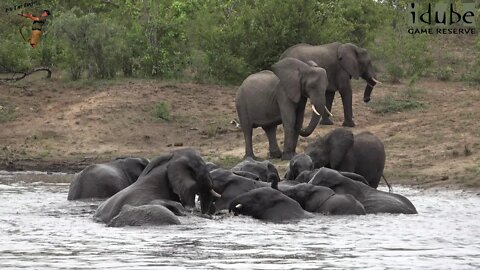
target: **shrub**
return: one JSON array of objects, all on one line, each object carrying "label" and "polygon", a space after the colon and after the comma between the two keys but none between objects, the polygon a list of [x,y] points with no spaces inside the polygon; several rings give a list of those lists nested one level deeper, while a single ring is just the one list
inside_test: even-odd
[{"label": "shrub", "polygon": [[171,120],[170,108],[167,102],[163,101],[159,101],[155,106],[153,112],[153,116],[158,119],[162,119],[167,121]]},{"label": "shrub", "polygon": [[435,75],[438,80],[445,81],[450,81],[452,77],[454,70],[451,66],[445,66],[447,67],[440,68],[435,71]]},{"label": "shrub", "polygon": [[422,90],[412,87],[408,87],[403,93],[397,94],[388,94],[373,101],[370,105],[375,113],[385,114],[390,113],[400,112],[409,110],[422,108],[425,106],[422,102],[415,100],[422,94]]}]

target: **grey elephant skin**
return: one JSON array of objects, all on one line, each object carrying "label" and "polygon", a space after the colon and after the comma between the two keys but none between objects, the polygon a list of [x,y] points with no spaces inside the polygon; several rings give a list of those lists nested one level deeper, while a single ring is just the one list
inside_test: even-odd
[{"label": "grey elephant skin", "polygon": [[[238,89],[235,102],[240,124],[244,135],[245,143],[245,156],[255,158],[252,143],[252,136],[253,128],[262,127],[268,137],[269,147],[269,157],[290,160],[294,155],[299,135],[305,137],[310,135],[317,125],[320,119],[319,115],[313,114],[307,129],[302,129],[307,98],[315,106],[317,113],[325,109],[325,92],[327,85],[327,77],[324,69],[307,64],[292,58],[286,58],[271,66],[273,71],[262,71],[251,75],[246,78]],[[278,145],[276,137],[277,125],[283,124],[284,132],[284,147],[283,154]]]},{"label": "grey elephant skin", "polygon": [[279,186],[279,190],[284,194],[298,202],[305,211],[319,213],[330,215],[362,215],[366,214],[365,207],[350,194],[336,194],[331,188],[304,183],[292,186]]},{"label": "grey elephant skin", "polygon": [[260,220],[278,223],[312,217],[312,215],[307,212],[301,207],[299,203],[277,190],[270,187],[264,187],[258,188],[238,196],[230,202],[229,211],[233,212],[236,216],[239,214],[252,217]]},{"label": "grey elephant skin", "polygon": [[290,160],[288,169],[287,170],[285,175],[285,179],[290,180],[295,180],[302,172],[306,171],[310,171],[314,169],[313,161],[309,155],[302,153],[303,154],[298,154],[296,155]]},{"label": "grey elephant skin", "polygon": [[212,206],[215,197],[220,197],[213,189],[212,180],[205,164],[199,153],[191,149],[181,149],[158,157],[151,161],[139,177],[136,182],[113,196],[101,204],[97,210],[94,217],[99,221],[107,223],[119,213],[124,205],[138,206],[148,204],[155,200],[161,199],[179,202],[184,206],[193,208],[195,205],[195,195],[199,195],[201,210],[204,214],[208,212]]},{"label": "grey elephant skin", "polygon": [[[366,49],[357,46],[351,43],[344,43],[335,42],[327,44],[315,46],[303,43],[295,45],[289,48],[281,55],[280,59],[291,57],[298,59],[304,62],[313,61],[320,67],[325,68],[328,78],[328,84],[326,92],[326,107],[331,111],[335,93],[337,89],[341,96],[344,110],[344,121],[342,125],[352,127],[356,125],[353,120],[352,105],[352,93],[351,78],[357,79],[361,76],[367,83],[363,98],[364,102],[369,102],[371,98],[371,93],[377,82],[372,64],[371,59]],[[333,124],[327,111],[322,112],[322,119],[321,124]]]},{"label": "grey elephant skin", "polygon": [[343,175],[339,172],[335,170],[327,168],[320,168],[316,174],[309,183],[313,185],[325,186],[330,188],[337,194],[350,194],[363,205],[367,214],[383,213],[404,214],[417,214],[417,210],[410,200],[401,195],[377,190],[359,181],[357,181]]},{"label": "grey elephant skin", "polygon": [[252,157],[247,157],[245,160],[239,163],[232,168],[231,171],[238,175],[257,180],[265,182],[269,182],[280,181],[279,175],[277,170],[275,166],[271,162],[267,160],[263,161],[257,161],[251,158]]},{"label": "grey elephant skin", "polygon": [[143,158],[134,158],[129,157],[125,158],[120,158],[104,164],[96,164],[88,166],[80,172],[76,174],[70,185],[67,199],[72,200],[94,198],[108,198],[135,182],[144,169],[148,165],[149,161]]},{"label": "grey elephant skin", "polygon": [[355,135],[349,130],[344,128],[338,128],[333,130],[324,136],[318,138],[307,146],[305,153],[311,157],[315,168],[326,167],[345,172],[352,172],[363,176],[371,187],[377,188],[384,171],[385,162],[386,156],[383,142],[377,137],[370,132],[366,131]]},{"label": "grey elephant skin", "polygon": [[168,225],[176,225],[181,223],[178,217],[166,207],[162,205],[144,205],[138,206],[124,205],[118,215],[117,215],[106,225],[109,227],[139,226]]}]

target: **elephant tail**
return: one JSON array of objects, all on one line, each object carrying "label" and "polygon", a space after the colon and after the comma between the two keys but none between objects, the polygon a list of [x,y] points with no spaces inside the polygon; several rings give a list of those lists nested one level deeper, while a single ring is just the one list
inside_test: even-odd
[{"label": "elephant tail", "polygon": [[393,192],[393,188],[391,186],[388,182],[384,175],[382,173],[382,177],[384,180],[389,189],[389,192],[392,193]]}]

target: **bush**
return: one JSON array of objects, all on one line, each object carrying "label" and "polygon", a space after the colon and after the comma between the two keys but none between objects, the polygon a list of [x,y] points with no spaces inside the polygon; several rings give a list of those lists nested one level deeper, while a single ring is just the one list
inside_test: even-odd
[{"label": "bush", "polygon": [[445,66],[447,67],[440,68],[435,71],[435,75],[438,80],[445,81],[450,81],[452,77],[454,70],[451,66]]},{"label": "bush", "polygon": [[425,106],[422,102],[415,100],[423,93],[420,89],[412,87],[408,87],[404,92],[396,95],[392,94],[388,94],[384,96],[373,101],[370,105],[375,113],[383,114],[399,112],[415,109],[423,108]]},{"label": "bush", "polygon": [[153,112],[153,116],[158,119],[162,119],[167,121],[171,120],[170,109],[170,108],[167,102],[163,101],[159,101],[155,106]]}]

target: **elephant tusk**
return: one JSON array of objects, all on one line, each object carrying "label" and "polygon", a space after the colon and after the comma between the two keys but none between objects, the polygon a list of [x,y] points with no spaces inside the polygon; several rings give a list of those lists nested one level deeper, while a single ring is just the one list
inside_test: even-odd
[{"label": "elephant tusk", "polygon": [[326,106],[324,106],[325,110],[330,117],[334,116],[333,115],[328,109]]},{"label": "elephant tusk", "polygon": [[[377,84],[384,84],[380,81],[379,81],[373,77],[372,76],[372,80]],[[372,87],[373,87],[373,86],[372,85]]]},{"label": "elephant tusk", "polygon": [[242,204],[238,204],[234,207],[237,209],[241,208],[242,206]]},{"label": "elephant tusk", "polygon": [[217,198],[221,198],[221,195],[216,192],[212,189],[210,191],[211,195]]}]

